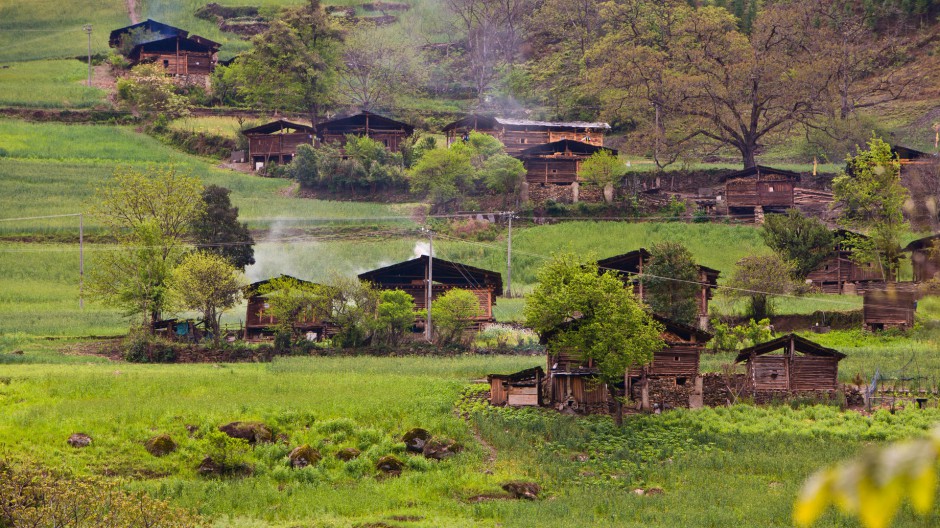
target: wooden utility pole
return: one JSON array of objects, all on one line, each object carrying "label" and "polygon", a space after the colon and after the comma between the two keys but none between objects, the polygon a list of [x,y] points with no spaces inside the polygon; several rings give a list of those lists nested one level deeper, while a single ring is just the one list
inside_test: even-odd
[{"label": "wooden utility pole", "polygon": [[431,309],[433,293],[433,233],[430,229],[426,229],[428,235],[429,245],[427,276],[426,301],[427,314],[426,315],[426,338],[430,343],[433,338]]},{"label": "wooden utility pole", "polygon": [[508,215],[507,258],[507,278],[506,295],[508,298],[512,298],[511,278],[511,270],[512,228],[512,223],[514,212],[510,212]]},{"label": "wooden utility pole", "polygon": [[80,258],[80,267],[79,271],[80,279],[80,295],[79,299],[80,309],[83,309],[83,287],[84,283],[83,279],[84,275],[84,267],[83,244],[83,214],[79,214],[79,224]]},{"label": "wooden utility pole", "polygon": [[88,64],[88,73],[87,86],[90,87],[92,86],[92,74],[91,51],[91,44],[92,24],[84,24],[83,29],[87,34],[87,42]]}]

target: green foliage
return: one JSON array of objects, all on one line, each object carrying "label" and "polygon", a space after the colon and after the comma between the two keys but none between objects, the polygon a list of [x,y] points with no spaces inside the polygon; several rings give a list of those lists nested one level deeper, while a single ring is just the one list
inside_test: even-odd
[{"label": "green foliage", "polygon": [[368,283],[363,282],[354,277],[346,277],[334,274],[330,279],[327,289],[330,305],[329,320],[339,328],[339,332],[333,339],[334,343],[341,347],[356,347],[367,343],[371,338],[376,326],[377,306],[379,302],[379,292]]},{"label": "green foliage", "polygon": [[379,294],[376,323],[379,336],[383,337],[389,345],[396,346],[404,332],[414,325],[415,317],[416,316],[414,298],[406,292],[399,290],[384,290]]},{"label": "green foliage", "polygon": [[773,337],[770,327],[770,320],[765,318],[758,321],[751,319],[745,324],[731,326],[716,320],[712,321],[713,338],[709,343],[709,348],[715,352],[733,352],[768,341]]},{"label": "green foliage", "polygon": [[473,323],[473,319],[483,315],[479,300],[473,292],[463,289],[455,288],[449,290],[431,303],[431,314],[433,326],[438,343],[445,345],[463,341],[463,335]]},{"label": "green foliage", "polygon": [[210,458],[220,468],[220,472],[224,475],[234,475],[250,471],[251,449],[249,442],[243,439],[231,437],[217,429],[212,428],[203,435],[202,442],[204,452],[203,456]]},{"label": "green foliage", "polygon": [[644,286],[645,298],[653,312],[678,322],[694,326],[698,309],[698,300],[700,289],[698,268],[690,251],[682,243],[672,242],[661,242],[651,246],[650,251],[651,256],[640,279]]},{"label": "green foliage", "polygon": [[505,153],[505,148],[502,142],[491,135],[475,131],[471,131],[466,141],[459,141],[454,143],[450,148],[467,156],[475,169],[480,170],[485,168],[487,161],[494,157]]},{"label": "green foliage", "polygon": [[666,221],[678,221],[687,211],[687,203],[676,195],[671,195],[669,202],[658,212],[662,217],[670,219]]},{"label": "green foliage", "polygon": [[126,361],[133,363],[172,363],[176,361],[178,356],[173,344],[152,335],[146,329],[140,328],[132,331],[127,337],[122,345],[123,349],[123,356]]},{"label": "green foliage", "polygon": [[483,173],[486,184],[489,189],[494,192],[503,195],[505,205],[509,196],[514,195],[518,192],[521,184],[524,180],[526,172],[522,162],[515,158],[505,154],[496,154],[484,162]]},{"label": "green foliage", "polygon": [[869,238],[851,241],[855,248],[852,258],[860,263],[875,261],[880,262],[888,277],[896,276],[902,254],[901,247],[902,237],[909,231],[909,225],[904,218],[904,206],[910,195],[900,181],[900,163],[891,151],[891,146],[880,138],[874,137],[868,142],[868,150],[860,150],[856,156],[847,159],[846,171],[833,180],[834,206],[838,205],[842,207],[839,219],[839,224],[848,229],[859,230]]},{"label": "green foliage", "polygon": [[188,115],[190,110],[189,100],[184,96],[177,93],[176,87],[160,66],[153,64],[141,64],[134,67],[129,75],[117,81],[117,98],[133,109],[143,114],[149,119],[154,120],[159,114],[171,119]]},{"label": "green foliage", "polygon": [[329,317],[331,310],[329,293],[322,285],[300,281],[291,277],[283,276],[275,278],[260,286],[257,293],[263,295],[268,306],[266,313],[274,318],[275,322],[272,326],[278,334],[286,336],[293,335],[299,335],[295,327],[299,323],[305,321],[322,321]]},{"label": "green foliage", "polygon": [[730,279],[727,283],[728,288],[723,291],[724,295],[732,299],[744,298],[748,300],[748,316],[757,319],[762,319],[772,314],[774,307],[774,296],[787,294],[794,290],[794,285],[791,279],[792,267],[775,254],[770,255],[745,257],[738,262]]},{"label": "green foliage", "polygon": [[609,184],[618,185],[625,175],[627,170],[626,165],[617,157],[607,150],[600,150],[582,162],[581,171],[581,175],[586,182],[603,187]]},{"label": "green foliage", "polygon": [[9,106],[39,108],[86,108],[98,106],[105,102],[105,92],[95,87],[88,87],[84,81],[87,77],[87,66],[75,60],[46,60],[48,61],[16,62],[4,64],[3,74],[0,78],[0,106]]},{"label": "green foliage", "polygon": [[427,152],[409,172],[408,177],[412,193],[425,195],[436,207],[440,208],[457,199],[460,195],[471,187],[475,175],[475,171],[469,156],[463,149],[453,148],[439,148]]},{"label": "green foliage", "polygon": [[794,279],[802,280],[834,252],[834,242],[833,235],[822,221],[817,218],[806,216],[797,209],[791,209],[784,215],[777,214],[767,215],[761,233],[765,243],[793,268]]},{"label": "green foliage", "polygon": [[229,189],[215,185],[207,185],[202,192],[202,199],[204,206],[193,222],[191,230],[196,248],[223,257],[236,267],[242,269],[254,263],[254,240],[246,224],[238,221],[238,208],[231,204]]},{"label": "green foliage", "polygon": [[220,321],[224,311],[232,308],[242,301],[242,290],[247,284],[243,273],[222,256],[212,253],[197,251],[185,256],[182,260],[172,271],[168,284],[171,294],[171,304],[183,309],[200,312],[207,329],[211,331],[216,343],[220,341]]}]

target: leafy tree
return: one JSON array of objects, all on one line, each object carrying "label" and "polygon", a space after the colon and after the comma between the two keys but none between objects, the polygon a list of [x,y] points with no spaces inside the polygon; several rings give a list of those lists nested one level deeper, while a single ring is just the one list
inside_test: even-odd
[{"label": "leafy tree", "polygon": [[466,141],[455,142],[451,147],[452,150],[459,152],[469,157],[471,163],[475,169],[483,169],[487,161],[494,156],[505,153],[505,147],[502,142],[493,136],[476,131],[471,131]]},{"label": "leafy tree", "polygon": [[319,0],[309,0],[303,5],[284,9],[280,17],[271,22],[267,30],[252,39],[253,47],[229,67],[237,79],[238,94],[249,106],[270,110],[296,110],[305,112],[315,127],[324,111],[333,103],[334,90],[339,50],[340,34],[321,7]]},{"label": "leafy tree", "polygon": [[585,181],[603,187],[609,184],[615,185],[620,182],[626,173],[626,168],[625,164],[607,150],[600,150],[591,156],[582,163],[581,169],[581,173]]},{"label": "leafy tree", "polygon": [[346,156],[356,164],[356,172],[359,177],[358,181],[350,181],[350,185],[355,184],[362,187],[369,187],[374,193],[379,186],[396,186],[404,183],[402,154],[390,152],[382,143],[366,136],[359,137],[353,136],[347,136],[345,147]]},{"label": "leafy tree", "polygon": [[340,347],[356,347],[365,344],[372,338],[379,299],[379,292],[370,285],[355,278],[343,277],[337,275],[331,278],[328,288],[330,307],[330,320],[340,329],[334,340]]},{"label": "leafy tree", "polygon": [[839,224],[848,229],[861,231],[868,239],[858,238],[851,241],[854,248],[852,259],[860,263],[875,261],[880,263],[886,278],[891,279],[897,276],[897,271],[902,254],[901,243],[903,237],[909,230],[909,225],[904,218],[904,208],[910,194],[900,181],[900,163],[893,154],[890,146],[880,138],[874,137],[868,143],[868,150],[860,150],[856,156],[848,158],[845,171],[833,180],[834,207],[841,206]]},{"label": "leafy tree", "polygon": [[474,168],[470,161],[469,156],[457,149],[439,148],[427,152],[415,166],[409,172],[409,180],[412,192],[425,195],[438,209],[459,197],[461,192],[469,189],[475,174]]},{"label": "leafy tree", "polygon": [[171,167],[141,171],[131,168],[117,169],[112,179],[105,187],[98,189],[92,211],[119,245],[118,251],[101,253],[97,258],[90,275],[90,293],[102,301],[115,304],[125,310],[126,315],[137,314],[149,319],[151,324],[159,320],[166,305],[166,280],[187,249],[192,222],[201,214],[203,206],[201,195],[202,186],[197,178],[179,173]]},{"label": "leafy tree", "polygon": [[224,257],[234,266],[241,269],[255,263],[253,246],[254,241],[246,223],[239,223],[238,218],[238,208],[231,205],[229,189],[215,185],[207,185],[202,192],[203,209],[194,221],[191,227],[195,245],[198,249]]},{"label": "leafy tree", "polygon": [[762,256],[749,256],[738,261],[732,276],[727,284],[728,289],[724,291],[725,295],[732,299],[747,299],[747,315],[755,319],[763,319],[773,314],[773,301],[774,295],[782,295],[790,293],[794,289],[794,285],[790,278],[792,274],[792,267],[776,254]]},{"label": "leafy tree", "polygon": [[766,216],[761,235],[765,243],[784,260],[793,267],[794,279],[802,280],[832,254],[835,242],[832,234],[823,222],[816,218],[807,216],[795,209],[789,209],[786,214],[774,214]]},{"label": "leafy tree", "polygon": [[487,187],[492,191],[503,195],[503,206],[506,206],[509,196],[518,193],[526,173],[525,169],[521,161],[511,156],[504,154],[497,154],[487,160],[484,165],[483,172]]},{"label": "leafy tree", "polygon": [[[664,344],[660,336],[662,329],[643,308],[632,292],[613,274],[600,274],[596,262],[570,254],[557,255],[537,272],[537,285],[528,297],[524,310],[525,324],[543,337],[549,337],[547,347],[550,352],[575,351],[587,359],[593,359],[598,368],[600,380],[611,385],[622,381],[628,369],[649,363],[654,351],[662,349]],[[622,424],[622,402],[617,398],[617,422]]]},{"label": "leafy tree", "polygon": [[691,252],[679,242],[661,242],[653,245],[650,250],[651,256],[649,262],[644,268],[644,273],[640,280],[643,282],[646,300],[653,312],[684,324],[695,325],[698,311],[698,295],[700,291],[698,267]]},{"label": "leafy tree", "polygon": [[329,291],[322,285],[300,281],[293,278],[284,276],[273,279],[259,288],[258,293],[265,296],[268,307],[266,313],[274,318],[275,322],[273,326],[277,334],[294,338],[299,336],[296,327],[299,323],[306,321],[325,321],[331,314],[331,301]]},{"label": "leafy tree", "polygon": [[379,293],[376,324],[379,334],[383,336],[390,345],[397,345],[405,331],[414,325],[416,314],[414,298],[406,292],[399,290],[386,290]]},{"label": "leafy tree", "polygon": [[187,310],[199,311],[206,326],[211,332],[217,345],[220,339],[220,320],[224,311],[237,305],[242,300],[242,290],[247,284],[242,272],[223,256],[207,252],[195,252],[186,256],[172,272],[168,282],[173,299],[178,307]]},{"label": "leafy tree", "polygon": [[117,90],[118,98],[133,109],[151,119],[158,115],[164,115],[168,120],[189,115],[190,109],[190,102],[186,97],[177,93],[177,88],[161,67],[154,64],[141,64],[134,67],[127,77],[119,79],[117,83]]},{"label": "leafy tree", "polygon": [[344,44],[340,63],[337,87],[343,103],[365,110],[393,107],[403,97],[414,91],[420,85],[427,69],[422,67],[422,62],[419,51],[411,39],[396,28],[387,27],[356,31],[346,37]]},{"label": "leafy tree", "polygon": [[448,291],[438,298],[434,300],[431,306],[431,314],[433,326],[439,344],[445,345],[461,341],[465,331],[469,329],[473,322],[473,319],[483,314],[477,296],[469,290],[455,288]]}]

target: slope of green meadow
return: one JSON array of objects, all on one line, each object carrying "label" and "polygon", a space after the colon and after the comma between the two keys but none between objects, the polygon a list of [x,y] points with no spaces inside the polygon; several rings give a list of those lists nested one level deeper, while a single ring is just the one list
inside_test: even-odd
[{"label": "slope of green meadow", "polygon": [[84,108],[96,106],[105,102],[106,93],[100,89],[86,86],[87,74],[87,65],[77,60],[63,59],[11,63],[0,68],[0,106],[43,108]]}]

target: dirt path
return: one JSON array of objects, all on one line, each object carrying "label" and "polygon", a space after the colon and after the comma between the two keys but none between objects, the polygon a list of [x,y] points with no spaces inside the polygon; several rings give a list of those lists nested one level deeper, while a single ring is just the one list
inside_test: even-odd
[{"label": "dirt path", "polygon": [[137,10],[136,0],[126,0],[126,4],[131,24],[132,25],[139,23],[139,18]]}]

